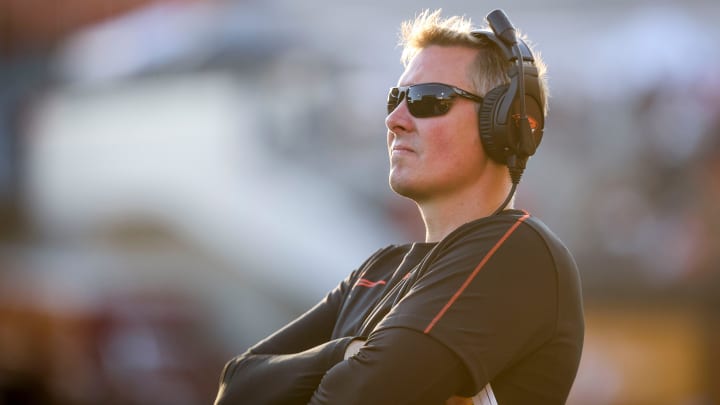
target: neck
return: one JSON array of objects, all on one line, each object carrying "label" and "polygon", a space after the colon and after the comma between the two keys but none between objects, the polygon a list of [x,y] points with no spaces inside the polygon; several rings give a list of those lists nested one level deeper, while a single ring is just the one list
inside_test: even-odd
[{"label": "neck", "polygon": [[[416,202],[420,211],[425,225],[426,233],[425,242],[438,242],[461,225],[483,217],[489,216],[498,209],[507,196],[511,188],[509,180],[495,185],[472,189],[454,195]],[[512,199],[506,208],[512,208],[513,204]]]}]

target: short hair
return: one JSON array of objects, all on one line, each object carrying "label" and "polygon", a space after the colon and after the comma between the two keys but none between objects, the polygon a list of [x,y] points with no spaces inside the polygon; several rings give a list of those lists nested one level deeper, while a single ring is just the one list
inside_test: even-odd
[{"label": "short hair", "polygon": [[[511,63],[506,60],[498,46],[487,39],[476,37],[470,33],[478,28],[473,27],[471,20],[465,17],[455,16],[444,18],[440,16],[441,8],[434,11],[424,10],[414,18],[401,24],[400,44],[403,48],[401,59],[404,66],[408,65],[412,59],[423,49],[433,45],[442,46],[462,46],[478,50],[478,54],[470,68],[470,78],[478,95],[483,96],[493,88],[511,82],[507,73]],[[539,77],[541,103],[546,115],[548,105],[547,69],[539,54],[522,34],[518,35],[531,47]],[[490,29],[484,27],[480,29]]]}]

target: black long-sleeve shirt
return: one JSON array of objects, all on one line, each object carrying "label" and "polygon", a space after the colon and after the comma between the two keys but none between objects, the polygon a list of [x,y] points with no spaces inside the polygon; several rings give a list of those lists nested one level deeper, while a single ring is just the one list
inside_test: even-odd
[{"label": "black long-sleeve shirt", "polygon": [[[473,396],[489,383],[499,404],[563,404],[573,382],[579,361],[584,331],[580,290],[577,269],[567,249],[541,222],[521,211],[507,211],[502,215],[480,219],[462,226],[437,244],[423,243],[388,247],[377,252],[332,291],[318,304],[299,318],[228,363],[224,369],[216,404],[441,404],[452,395]],[[354,337],[367,340],[356,356],[343,360],[345,348]]]}]

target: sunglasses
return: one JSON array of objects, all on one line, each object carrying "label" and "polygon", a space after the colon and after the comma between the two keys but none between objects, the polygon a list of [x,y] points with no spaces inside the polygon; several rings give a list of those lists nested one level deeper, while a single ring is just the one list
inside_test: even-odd
[{"label": "sunglasses", "polygon": [[453,101],[456,97],[462,97],[478,103],[482,103],[483,98],[459,88],[445,84],[439,83],[425,83],[408,86],[394,87],[390,89],[387,102],[387,108],[388,114],[392,113],[402,101],[403,99],[407,100],[408,109],[411,115],[417,118],[424,118],[441,116],[447,113],[451,108]]}]

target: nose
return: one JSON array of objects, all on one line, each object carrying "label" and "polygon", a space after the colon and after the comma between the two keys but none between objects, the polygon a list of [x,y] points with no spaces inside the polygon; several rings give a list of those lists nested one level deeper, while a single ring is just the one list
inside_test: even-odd
[{"label": "nose", "polygon": [[387,129],[391,132],[396,134],[400,132],[406,132],[410,130],[413,124],[412,117],[409,112],[406,100],[402,100],[398,106],[386,117],[385,122]]}]

